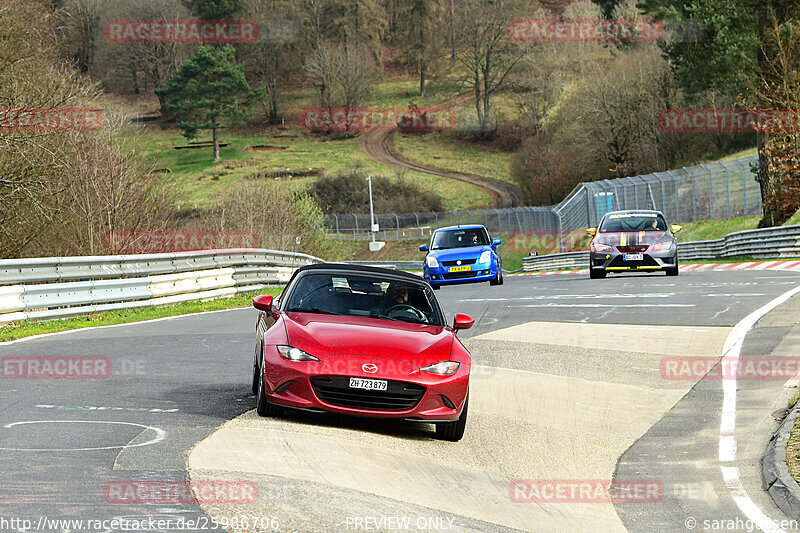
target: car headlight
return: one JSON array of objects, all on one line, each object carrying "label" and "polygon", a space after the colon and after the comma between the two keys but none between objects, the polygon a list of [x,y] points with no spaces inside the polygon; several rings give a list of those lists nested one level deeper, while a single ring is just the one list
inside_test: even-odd
[{"label": "car headlight", "polygon": [[426,263],[429,268],[439,268],[439,264],[435,257],[428,255],[426,258]]},{"label": "car headlight", "polygon": [[614,248],[610,245],[602,243],[594,242],[596,243],[592,243],[592,246],[596,252],[612,252]]},{"label": "car headlight", "polygon": [[453,375],[458,369],[461,363],[454,361],[444,361],[438,363],[427,366],[420,369],[423,371],[439,375]]},{"label": "car headlight", "polygon": [[280,355],[285,359],[292,361],[319,361],[319,359],[297,348],[289,346],[279,345],[277,348]]},{"label": "car headlight", "polygon": [[671,248],[673,242],[666,241],[663,241],[652,244],[647,251],[652,252],[661,252],[666,251]]},{"label": "car headlight", "polygon": [[481,254],[481,255],[479,259],[479,263],[489,263],[491,260],[491,251],[487,250]]}]

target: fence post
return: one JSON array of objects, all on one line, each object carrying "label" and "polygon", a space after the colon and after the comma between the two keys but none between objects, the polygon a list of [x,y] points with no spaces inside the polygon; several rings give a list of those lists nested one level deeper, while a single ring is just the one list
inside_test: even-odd
[{"label": "fence post", "polygon": [[680,214],[679,201],[680,203],[679,196],[679,178],[672,174],[672,171],[666,171],[667,175],[673,180],[675,189],[675,216],[671,219],[675,222],[681,221]]},{"label": "fence post", "polygon": [[418,213],[415,212],[413,213],[415,216],[417,228],[420,228],[420,225]]},{"label": "fence post", "polygon": [[690,175],[692,188],[692,211],[693,215],[692,220],[693,221],[697,220],[697,214],[696,209],[697,205],[696,196],[696,190],[694,173],[692,172],[690,168],[684,167],[682,168]]},{"label": "fence post", "polygon": [[397,233],[397,237],[399,241],[400,239],[400,224],[398,215],[394,213],[391,213],[394,215],[396,221]]},{"label": "fence post", "polygon": [[439,227],[438,212],[434,212],[436,229],[440,228]]},{"label": "fence post", "polygon": [[709,219],[714,219],[713,208],[713,199],[712,176],[712,172],[710,168],[705,164],[701,164],[700,167],[707,171],[708,175],[709,195],[708,194],[709,200]]},{"label": "fence post", "polygon": [[335,214],[334,215],[336,230],[337,239],[341,238],[340,237],[339,226],[338,216],[339,215]]},{"label": "fence post", "polygon": [[733,161],[739,166],[741,173],[742,185],[743,189],[742,191],[743,195],[742,206],[742,215],[747,217],[747,204],[746,181],[746,176],[745,167],[738,158]]},{"label": "fence post", "polygon": [[729,178],[729,174],[727,166],[723,162],[719,161],[717,163],[723,168],[725,180],[726,200],[726,210],[727,218],[730,219],[731,217],[730,192]]}]

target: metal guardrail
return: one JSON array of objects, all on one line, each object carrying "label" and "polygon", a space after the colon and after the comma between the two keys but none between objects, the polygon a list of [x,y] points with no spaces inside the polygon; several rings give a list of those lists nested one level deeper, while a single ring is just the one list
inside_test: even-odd
[{"label": "metal guardrail", "polygon": [[296,267],[323,261],[310,255],[262,249],[232,249],[177,253],[109,256],[65,257],[0,260],[0,326],[13,321],[31,319],[60,318],[93,312],[166,304],[198,299],[208,299],[228,296],[286,282]]},{"label": "metal guardrail", "polygon": [[575,270],[588,268],[589,262],[589,251],[582,252],[573,252],[524,257],[523,260],[523,271],[529,272],[535,271]]},{"label": "metal guardrail", "polygon": [[[793,225],[736,232],[726,235],[723,239],[678,243],[679,260],[692,260],[715,259],[727,257],[746,256],[761,259],[775,259],[791,257],[800,257],[800,225]],[[563,270],[584,269],[589,267],[589,251],[553,254],[523,258],[523,270],[528,271]]]},{"label": "metal guardrail", "polygon": [[392,269],[401,270],[422,271],[423,267],[423,261],[346,261],[342,263],[349,264],[362,265]]}]

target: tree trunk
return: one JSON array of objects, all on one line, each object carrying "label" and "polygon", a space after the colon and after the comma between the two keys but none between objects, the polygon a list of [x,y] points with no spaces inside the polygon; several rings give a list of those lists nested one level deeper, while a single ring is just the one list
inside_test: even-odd
[{"label": "tree trunk", "polygon": [[456,55],[455,38],[454,1],[455,0],[450,0],[450,7],[451,29],[451,59],[455,60]]},{"label": "tree trunk", "polygon": [[764,151],[764,132],[756,131],[758,159],[759,165],[757,174],[757,178],[760,187],[762,202],[763,216],[758,225],[759,228],[766,227],[771,227],[775,225],[775,216],[774,199],[770,197],[774,194],[769,185],[769,159]]},{"label": "tree trunk", "polygon": [[425,97],[425,66],[424,62],[420,62],[419,71],[420,69],[420,95],[421,97]]},{"label": "tree trunk", "polygon": [[213,134],[213,143],[214,161],[216,162],[220,160],[220,152],[218,134],[218,126],[215,125],[212,130]]}]

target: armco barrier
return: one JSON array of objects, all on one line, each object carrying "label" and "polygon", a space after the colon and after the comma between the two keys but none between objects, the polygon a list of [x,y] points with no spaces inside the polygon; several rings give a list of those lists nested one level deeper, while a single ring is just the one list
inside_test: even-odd
[{"label": "armco barrier", "polygon": [[297,267],[323,261],[310,255],[262,249],[232,249],[181,253],[0,260],[0,326],[16,320],[58,318],[94,312],[173,303],[190,300],[219,298],[286,282]]},{"label": "armco barrier", "polygon": [[[791,257],[800,257],[800,225],[793,225],[735,232],[717,240],[687,242],[678,244],[679,260],[691,260],[716,259],[726,257],[747,256],[760,259],[775,259]],[[567,270],[588,268],[589,264],[588,251],[554,254],[522,258],[524,271]]]}]

